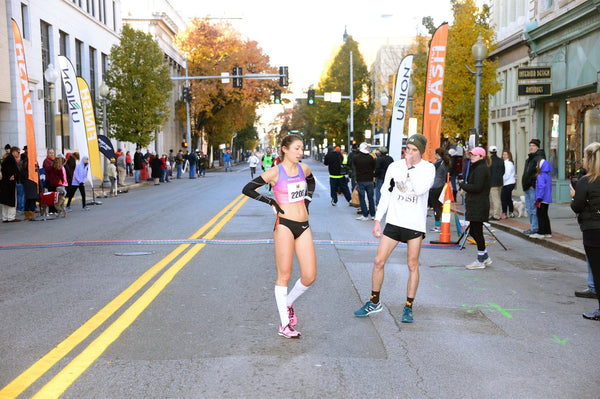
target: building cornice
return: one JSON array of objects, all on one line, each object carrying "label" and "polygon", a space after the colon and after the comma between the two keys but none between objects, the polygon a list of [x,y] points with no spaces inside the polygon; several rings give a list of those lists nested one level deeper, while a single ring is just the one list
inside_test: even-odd
[{"label": "building cornice", "polygon": [[534,58],[541,54],[549,51],[588,34],[592,31],[600,29],[600,0],[588,0],[578,6],[540,26],[524,33],[525,38],[530,48],[531,57]]}]

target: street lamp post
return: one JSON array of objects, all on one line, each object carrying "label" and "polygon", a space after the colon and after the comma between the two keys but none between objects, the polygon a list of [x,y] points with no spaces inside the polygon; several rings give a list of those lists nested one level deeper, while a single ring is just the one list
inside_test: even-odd
[{"label": "street lamp post", "polygon": [[[54,89],[55,83],[59,77],[58,71],[54,68],[53,64],[49,64],[44,72],[44,76],[49,85],[49,99],[51,103],[51,132],[53,138],[56,134],[55,129],[55,96]],[[64,138],[61,133],[61,153],[64,153]]]},{"label": "street lamp post", "polygon": [[[389,144],[389,134],[386,134],[386,128],[385,124],[386,114],[386,109],[389,100],[387,95],[383,92],[380,99],[380,101],[382,108],[382,115],[383,137],[383,143],[386,148]],[[387,144],[386,141],[386,135],[387,137]]]},{"label": "street lamp post", "polygon": [[479,146],[480,104],[480,92],[482,69],[483,66],[482,61],[486,58],[488,50],[482,38],[481,34],[479,34],[477,41],[472,47],[472,54],[475,60],[476,72],[475,108],[474,122],[475,136],[475,146]]},{"label": "street lamp post", "polygon": [[[104,80],[99,86],[99,94],[102,98],[102,123],[103,135],[107,136],[107,126],[108,126],[106,114],[106,103],[108,96],[110,92],[110,89]],[[104,160],[104,169],[102,187],[103,191],[103,183],[108,180],[107,173],[107,166],[108,160],[105,155]],[[103,193],[104,196],[104,190]]]},{"label": "street lamp post", "polygon": [[416,86],[413,84],[412,79],[409,82],[408,92],[409,106],[409,118],[413,118],[413,103],[414,95],[416,92]]}]

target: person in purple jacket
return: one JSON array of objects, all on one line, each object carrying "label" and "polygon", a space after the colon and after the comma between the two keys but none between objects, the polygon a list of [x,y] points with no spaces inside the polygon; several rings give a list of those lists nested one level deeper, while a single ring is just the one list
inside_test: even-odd
[{"label": "person in purple jacket", "polygon": [[552,203],[552,181],[551,174],[553,170],[551,163],[541,158],[537,167],[537,173],[535,191],[536,197],[535,205],[537,208],[538,228],[538,232],[530,235],[529,238],[552,238],[550,220],[548,214],[549,204]]}]

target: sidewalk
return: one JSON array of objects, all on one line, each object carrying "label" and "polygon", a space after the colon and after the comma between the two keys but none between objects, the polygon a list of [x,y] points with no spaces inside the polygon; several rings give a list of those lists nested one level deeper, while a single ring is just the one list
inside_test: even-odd
[{"label": "sidewalk", "polygon": [[[570,207],[570,203],[557,204],[553,203],[549,207],[549,212],[552,234],[552,238],[547,238],[539,239],[529,238],[523,234],[523,231],[528,230],[530,226],[528,217],[514,218],[488,222],[495,228],[522,237],[537,244],[580,259],[585,260],[585,253],[582,241],[582,233],[577,222],[576,216]],[[456,203],[456,211],[462,215],[463,207],[462,203]]]}]

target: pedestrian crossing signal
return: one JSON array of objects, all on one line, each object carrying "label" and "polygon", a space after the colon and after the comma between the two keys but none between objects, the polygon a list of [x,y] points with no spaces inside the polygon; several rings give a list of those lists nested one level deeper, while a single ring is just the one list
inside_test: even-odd
[{"label": "pedestrian crossing signal", "polygon": [[279,84],[281,87],[285,87],[289,85],[289,80],[288,67],[286,66],[282,66],[284,67],[279,67]]},{"label": "pedestrian crossing signal", "polygon": [[274,102],[276,104],[281,104],[281,90],[277,89],[276,88],[273,92]]},{"label": "pedestrian crossing signal", "polygon": [[312,89],[308,91],[308,95],[307,100],[308,105],[314,105],[315,101],[315,90],[312,90]]}]

